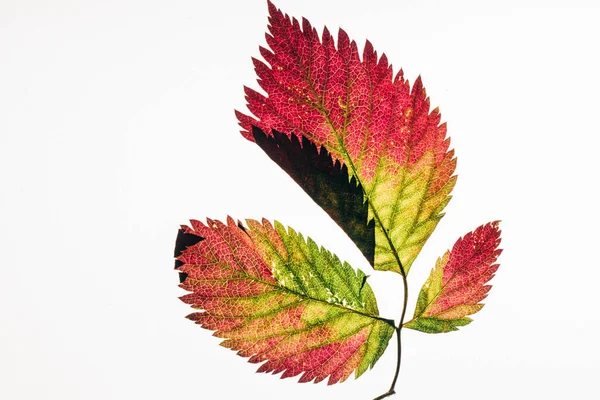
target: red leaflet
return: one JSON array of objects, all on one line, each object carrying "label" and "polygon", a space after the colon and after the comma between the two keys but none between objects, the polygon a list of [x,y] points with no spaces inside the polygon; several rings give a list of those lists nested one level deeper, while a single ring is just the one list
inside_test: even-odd
[{"label": "red leaflet", "polygon": [[501,233],[498,222],[493,222],[482,226],[457,241],[451,250],[438,260],[435,268],[421,290],[413,319],[403,326],[431,333],[445,332],[470,323],[472,319],[465,317],[480,310],[484,305],[479,303],[486,297],[491,286],[486,284],[494,275],[500,265],[495,263],[502,250],[498,249]]},{"label": "red leaflet", "polygon": [[[254,59],[259,86],[266,92],[265,96],[249,88],[245,89],[249,109],[256,119],[236,111],[244,137],[254,142],[252,126],[256,126],[270,136],[273,130],[297,136],[300,142],[303,136],[318,146],[324,146],[334,159],[347,166],[349,174],[362,186],[369,209],[369,217],[363,224],[375,219],[375,252],[373,264],[375,269],[401,271],[401,263],[406,274],[427,239],[443,215],[442,210],[450,199],[449,195],[455,183],[454,173],[456,161],[446,136],[446,125],[441,123],[438,109],[432,110],[419,77],[411,88],[401,70],[395,77],[385,55],[378,57],[370,42],[366,43],[361,59],[356,45],[342,29],[338,32],[337,45],[326,27],[321,37],[305,18],[301,24],[285,15],[269,1],[269,33],[265,36],[270,49],[260,48],[261,55],[267,63]],[[324,208],[332,205],[319,203]]]}]

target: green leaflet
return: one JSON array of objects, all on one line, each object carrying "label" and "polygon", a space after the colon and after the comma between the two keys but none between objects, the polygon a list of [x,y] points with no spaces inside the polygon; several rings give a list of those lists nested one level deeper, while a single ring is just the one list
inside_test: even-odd
[{"label": "green leaflet", "polygon": [[[284,371],[283,377],[302,375],[300,381],[321,380],[329,376],[329,382],[334,383],[345,379],[354,371],[357,377],[373,366],[383,353],[394,331],[393,322],[379,317],[375,297],[363,272],[352,269],[348,263],[342,262],[334,255],[290,228],[286,230],[281,224],[248,220],[246,228],[236,225],[231,218],[226,225],[209,219],[207,225],[192,220],[192,227],[184,227],[180,238],[190,245],[178,257],[179,270],[186,277],[180,286],[192,293],[182,297],[183,301],[202,311],[188,316],[204,327],[216,331],[215,335],[226,339],[223,346],[236,350],[252,362],[266,362],[259,368],[261,372]],[[191,240],[191,234],[205,240]],[[182,250],[186,245],[178,243],[177,248]]]}]

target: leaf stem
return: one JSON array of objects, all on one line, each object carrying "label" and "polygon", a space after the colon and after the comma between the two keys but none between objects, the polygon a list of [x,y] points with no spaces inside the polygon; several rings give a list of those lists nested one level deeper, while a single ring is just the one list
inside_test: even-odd
[{"label": "leaf stem", "polygon": [[397,359],[396,368],[393,380],[389,390],[385,393],[373,399],[374,400],[379,400],[396,394],[395,390],[395,386],[397,382],[399,374],[401,364],[402,352],[401,333],[406,313],[407,308],[408,296],[408,287],[407,278],[403,268],[400,263],[400,267],[402,274],[404,290],[404,294],[402,312],[399,323],[399,325],[395,328],[397,340]]}]

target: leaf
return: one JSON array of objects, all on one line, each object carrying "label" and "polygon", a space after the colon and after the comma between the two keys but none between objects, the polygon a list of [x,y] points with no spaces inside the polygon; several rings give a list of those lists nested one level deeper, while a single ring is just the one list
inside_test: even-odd
[{"label": "leaf", "polygon": [[275,162],[295,180],[316,203],[320,205],[349,236],[360,249],[372,266],[374,262],[375,239],[373,219],[367,225],[368,211],[368,206],[364,201],[363,190],[354,177],[349,178],[347,167],[332,159],[328,151],[323,146],[319,149],[305,137],[290,136],[274,131],[270,137],[257,127],[253,127],[253,136],[255,141],[266,153]]},{"label": "leaf", "polygon": [[180,286],[191,292],[180,299],[200,310],[187,317],[207,329],[215,331],[214,335],[226,339],[222,345],[233,350],[253,363],[263,363],[258,372],[283,373],[282,378],[301,375],[300,382],[321,381],[329,377],[328,384],[344,381],[354,370],[356,378],[373,366],[385,349],[394,331],[393,322],[379,317],[375,297],[362,272],[353,270],[347,263],[341,263],[337,257],[291,229],[287,230],[277,221],[273,227],[268,221],[247,221],[248,229],[236,224],[228,217],[227,224],[207,219],[207,225],[192,219],[190,228],[183,226],[179,238],[188,242],[176,245],[179,249],[190,243],[189,234],[202,239],[186,248],[176,259],[182,263],[178,269],[186,275]]},{"label": "leaf", "polygon": [[437,333],[454,331],[472,321],[468,316],[480,310],[484,305],[480,303],[486,296],[492,286],[486,284],[494,275],[500,265],[494,264],[502,251],[498,247],[501,241],[500,236],[499,221],[481,226],[457,241],[451,251],[447,251],[442,258],[438,259],[436,265],[421,290],[418,299],[414,316],[412,320],[404,324],[404,327],[422,331],[428,333]]},{"label": "leaf", "polygon": [[[338,33],[337,48],[329,31],[325,27],[321,39],[306,19],[302,19],[302,28],[296,19],[291,20],[269,2],[270,24],[266,38],[270,49],[260,48],[261,55],[268,64],[253,59],[261,88],[266,92],[265,96],[249,88],[245,89],[249,109],[256,119],[236,111],[244,137],[254,142],[252,126],[256,126],[269,135],[273,129],[294,135],[300,140],[304,137],[317,146],[324,146],[334,159],[347,167],[350,177],[354,177],[363,190],[369,209],[368,221],[375,220],[374,269],[407,273],[417,255],[443,215],[442,211],[450,199],[449,195],[455,183],[454,173],[456,161],[446,136],[446,124],[440,125],[440,115],[438,109],[432,110],[419,77],[411,89],[401,70],[394,78],[385,54],[378,58],[370,42],[366,43],[361,61],[356,45],[342,29]],[[326,209],[336,207],[322,197],[319,204]],[[342,226],[352,238],[351,228]]]}]

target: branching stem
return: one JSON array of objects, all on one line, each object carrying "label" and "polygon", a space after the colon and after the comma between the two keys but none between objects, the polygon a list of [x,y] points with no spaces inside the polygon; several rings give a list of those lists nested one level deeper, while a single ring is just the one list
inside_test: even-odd
[{"label": "branching stem", "polygon": [[393,380],[390,389],[385,393],[373,399],[374,400],[378,400],[383,399],[396,394],[395,390],[395,386],[397,382],[399,374],[401,364],[402,352],[401,333],[406,313],[407,308],[408,296],[408,286],[406,274],[402,265],[400,263],[400,268],[403,280],[404,292],[402,311],[399,323],[399,325],[395,328],[397,340],[397,361],[396,368]]}]

